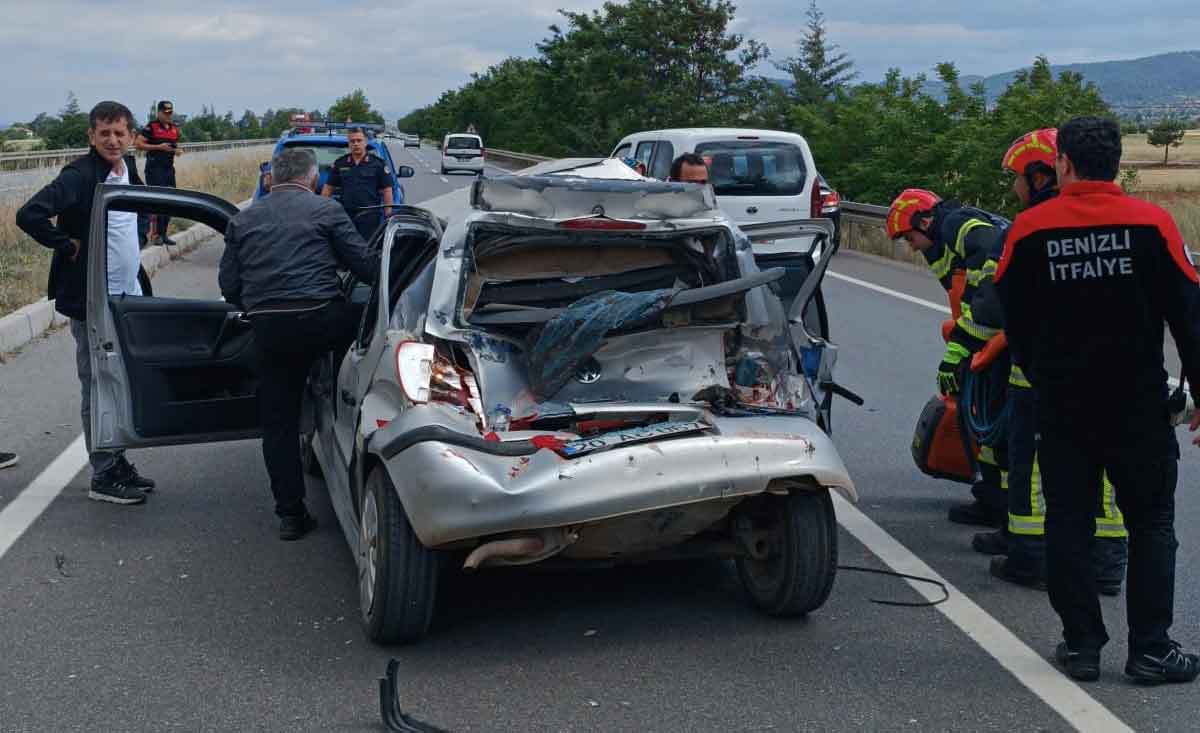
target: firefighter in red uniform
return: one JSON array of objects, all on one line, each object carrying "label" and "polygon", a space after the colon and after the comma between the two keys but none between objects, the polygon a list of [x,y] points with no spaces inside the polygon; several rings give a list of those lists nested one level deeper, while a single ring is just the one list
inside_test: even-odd
[{"label": "firefighter in red uniform", "polygon": [[[1160,207],[1125,195],[1115,183],[1121,155],[1121,135],[1115,120],[1077,117],[1058,129],[1056,168],[1061,195],[1020,214],[1008,233],[994,281],[1002,302],[1011,356],[1031,382],[1036,405],[1037,452],[1046,503],[1046,557],[1049,600],[1063,623],[1063,638],[1054,655],[1069,676],[1085,681],[1099,678],[1101,649],[1108,639],[1098,600],[1092,557],[1098,484],[1107,470],[1129,533],[1128,592],[1129,651],[1124,674],[1141,683],[1192,682],[1200,671],[1200,657],[1186,652],[1168,635],[1173,618],[1176,548],[1174,504],[1179,448],[1170,422],[1163,348],[1164,323],[1169,326],[1194,395],[1200,382],[1200,282],[1173,218]],[[1190,429],[1200,428],[1200,419],[1193,419]]]},{"label": "firefighter in red uniform", "polygon": [[[1008,424],[1008,524],[1005,531],[976,535],[972,546],[981,553],[1004,556],[993,558],[989,569],[992,575],[1006,581],[1025,586],[1045,589],[1045,503],[1039,466],[1036,459],[1034,397],[1030,384],[1019,364],[1012,364],[1007,384]],[[1002,167],[1013,174],[1013,191],[1024,208],[1029,209],[1052,199],[1058,194],[1055,168],[1057,129],[1047,128],[1030,132],[1015,140],[1002,159]],[[1096,505],[1096,526],[1093,559],[1099,593],[1117,596],[1124,578],[1127,560],[1126,533],[1121,514],[1114,500],[1112,483],[1104,478]],[[990,279],[995,274],[1002,251],[1001,238],[984,269]],[[989,309],[1000,307],[989,301]]]},{"label": "firefighter in red uniform", "polygon": [[[135,147],[146,154],[145,181],[146,185],[176,187],[175,166],[175,157],[183,152],[179,147],[180,137],[179,127],[173,121],[173,102],[164,100],[157,103],[157,117],[141,130],[135,140]],[[149,238],[149,244],[160,243],[166,245],[175,245],[174,241],[167,236],[168,216],[151,216]]]}]

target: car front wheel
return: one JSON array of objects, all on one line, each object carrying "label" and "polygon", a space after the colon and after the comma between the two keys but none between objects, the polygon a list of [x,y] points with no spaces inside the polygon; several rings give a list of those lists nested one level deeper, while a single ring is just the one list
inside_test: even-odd
[{"label": "car front wheel", "polygon": [[359,563],[360,606],[365,630],[370,640],[382,644],[399,644],[415,642],[426,634],[432,622],[438,589],[438,558],[436,553],[424,547],[414,533],[386,469],[379,465],[369,475],[363,495],[360,517]]},{"label": "car front wheel", "polygon": [[796,488],[786,496],[766,495],[753,500],[735,517],[735,532],[746,553],[735,560],[740,581],[751,603],[767,615],[788,617],[804,615],[824,604],[832,589],[836,573],[838,551],[836,517],[828,489],[821,488]]}]

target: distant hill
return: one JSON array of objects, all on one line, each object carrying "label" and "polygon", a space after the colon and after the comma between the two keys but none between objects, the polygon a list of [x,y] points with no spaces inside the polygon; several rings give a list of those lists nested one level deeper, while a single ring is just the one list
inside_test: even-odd
[{"label": "distant hill", "polygon": [[[1086,80],[1096,84],[1106,102],[1118,113],[1128,115],[1139,114],[1154,117],[1169,113],[1200,115],[1200,50],[1169,53],[1129,60],[1059,65],[1051,65],[1056,75],[1064,71],[1080,73]],[[1012,83],[1017,70],[985,77],[963,75],[960,82],[965,89],[976,81],[983,81],[989,102],[995,99]],[[927,82],[927,91],[934,97],[944,96],[940,81]]]}]

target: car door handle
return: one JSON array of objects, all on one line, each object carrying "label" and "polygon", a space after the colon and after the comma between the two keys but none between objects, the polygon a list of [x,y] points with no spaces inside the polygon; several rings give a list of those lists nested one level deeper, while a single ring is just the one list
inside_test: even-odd
[{"label": "car door handle", "polygon": [[757,214],[758,212],[758,207],[754,206],[751,206],[746,209],[746,213],[751,214]]},{"label": "car door handle", "polygon": [[340,393],[341,399],[343,403],[347,405],[352,407],[356,405],[356,400],[353,395],[350,391],[346,389],[342,389]]}]

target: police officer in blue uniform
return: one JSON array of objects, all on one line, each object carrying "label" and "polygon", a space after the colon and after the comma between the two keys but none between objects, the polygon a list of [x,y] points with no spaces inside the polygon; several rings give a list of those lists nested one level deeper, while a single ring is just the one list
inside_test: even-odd
[{"label": "police officer in blue uniform", "polygon": [[[320,192],[322,196],[329,197],[340,188],[342,204],[364,240],[369,241],[381,221],[381,211],[363,211],[358,207],[386,205],[393,203],[392,181],[386,164],[382,159],[368,151],[366,133],[363,128],[351,128],[347,135],[350,152],[334,161],[325,184]],[[382,210],[382,217],[390,216],[390,206]]]}]

